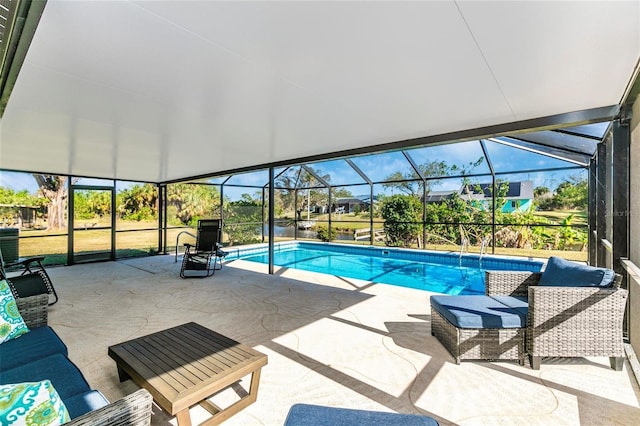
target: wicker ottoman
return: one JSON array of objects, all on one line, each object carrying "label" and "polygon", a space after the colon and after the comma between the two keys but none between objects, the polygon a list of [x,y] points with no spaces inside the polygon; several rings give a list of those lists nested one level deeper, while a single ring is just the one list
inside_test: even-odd
[{"label": "wicker ottoman", "polygon": [[520,365],[524,365],[525,353],[525,332],[527,317],[526,303],[516,298],[480,296],[431,296],[431,325],[432,333],[454,357],[457,365],[462,359],[487,360],[518,360]]}]

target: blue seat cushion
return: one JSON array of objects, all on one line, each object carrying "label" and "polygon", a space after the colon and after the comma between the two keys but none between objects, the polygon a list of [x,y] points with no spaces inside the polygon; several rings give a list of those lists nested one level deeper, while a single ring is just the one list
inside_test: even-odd
[{"label": "blue seat cushion", "polygon": [[459,295],[451,296],[439,295],[430,297],[431,309],[435,310],[457,328],[479,329],[480,328],[525,328],[527,323],[527,314],[520,309],[512,308],[489,296],[475,295]]},{"label": "blue seat cushion", "polygon": [[615,274],[613,270],[605,268],[600,268],[569,261],[555,256],[550,257],[537,285],[540,286],[553,286],[576,287],[608,287],[612,284]]},{"label": "blue seat cushion", "polygon": [[94,390],[90,390],[63,400],[64,403],[70,415],[71,419],[73,419],[91,411],[101,408],[109,404],[108,400],[99,392]]},{"label": "blue seat cushion", "polygon": [[503,296],[490,296],[490,297],[508,307],[517,311],[520,316],[526,318],[528,314],[528,297]]},{"label": "blue seat cushion", "polygon": [[436,420],[430,417],[420,415],[383,412],[330,407],[306,404],[294,404],[289,411],[284,426],[343,426],[366,425],[405,426],[437,426],[440,424]]},{"label": "blue seat cushion", "polygon": [[2,344],[0,350],[2,354],[0,357],[0,371],[4,371],[42,358],[54,354],[59,353],[64,355],[68,354],[67,347],[49,325],[30,329],[30,332],[6,342]]},{"label": "blue seat cushion", "polygon": [[38,360],[15,367],[9,370],[4,370],[0,371],[0,384],[7,384],[27,382],[38,382],[46,379],[50,380],[53,386],[64,401],[68,398],[85,392],[91,390],[85,379],[77,367],[63,354],[53,354]]}]

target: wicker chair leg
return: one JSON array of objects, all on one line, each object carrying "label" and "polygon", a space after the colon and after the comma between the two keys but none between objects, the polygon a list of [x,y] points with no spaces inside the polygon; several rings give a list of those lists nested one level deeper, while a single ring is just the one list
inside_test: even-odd
[{"label": "wicker chair leg", "polygon": [[540,369],[541,361],[541,357],[539,356],[535,356],[529,355],[529,359],[531,368],[534,370],[538,370]]},{"label": "wicker chair leg", "polygon": [[610,357],[610,362],[611,368],[615,370],[616,371],[621,371],[623,367],[624,361],[624,357]]}]

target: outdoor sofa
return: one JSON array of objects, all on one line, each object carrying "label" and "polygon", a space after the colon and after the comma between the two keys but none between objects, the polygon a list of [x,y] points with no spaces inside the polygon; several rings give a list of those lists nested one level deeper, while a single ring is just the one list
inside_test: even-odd
[{"label": "outdoor sofa", "polygon": [[618,371],[622,369],[625,354],[623,343],[623,320],[628,291],[620,288],[621,276],[610,269],[598,268],[567,261],[557,257],[550,257],[543,273],[515,271],[486,271],[485,280],[486,290],[485,295],[439,295],[431,297],[432,332],[453,356],[458,364],[463,359],[512,359],[524,364],[525,354],[529,357],[530,364],[533,369],[539,369],[542,357],[609,357],[612,368]]},{"label": "outdoor sofa", "polygon": [[[71,420],[63,424],[75,426],[83,425],[138,426],[150,424],[152,408],[152,397],[148,391],[141,389],[116,401],[111,403],[98,391],[91,389],[83,375],[67,356],[67,348],[51,327],[47,326],[47,306],[49,302],[48,294],[16,299],[18,310],[30,331],[0,344],[0,387],[4,385],[48,380],[58,394],[53,399],[60,398],[67,410]],[[11,394],[10,399],[16,399]]]}]

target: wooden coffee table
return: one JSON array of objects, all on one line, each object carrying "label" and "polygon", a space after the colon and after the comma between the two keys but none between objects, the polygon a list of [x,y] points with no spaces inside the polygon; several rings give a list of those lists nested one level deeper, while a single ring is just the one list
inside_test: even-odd
[{"label": "wooden coffee table", "polygon": [[[191,322],[109,347],[107,354],[116,361],[120,382],[131,378],[135,383],[149,391],[158,405],[167,412],[176,417],[179,426],[191,425],[189,408],[198,404],[214,415],[202,425],[219,424],[252,403],[256,401],[261,369],[267,362],[267,356],[249,347],[195,323]],[[248,393],[245,391],[241,398],[226,408],[221,408],[207,399],[233,385],[250,373],[251,379]]]}]

